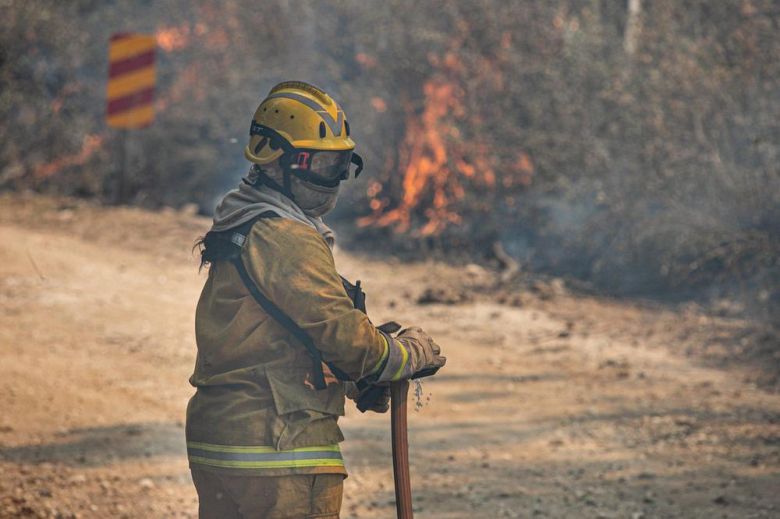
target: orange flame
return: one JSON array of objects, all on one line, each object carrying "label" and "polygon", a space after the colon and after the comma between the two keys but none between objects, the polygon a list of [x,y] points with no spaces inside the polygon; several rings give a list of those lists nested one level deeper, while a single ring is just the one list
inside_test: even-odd
[{"label": "orange flame", "polygon": [[[425,201],[431,204],[423,213],[427,221],[413,233],[422,236],[438,234],[451,224],[460,224],[463,218],[452,209],[453,203],[465,197],[465,191],[461,178],[466,177],[481,181],[485,185],[491,186],[495,185],[495,175],[486,154],[486,148],[475,143],[462,144],[459,131],[456,125],[452,124],[451,117],[464,118],[463,90],[441,73],[435,75],[423,85],[425,100],[423,112],[418,116],[407,107],[406,133],[399,152],[399,160],[403,170],[403,197],[397,206],[385,212],[390,200],[382,198],[381,189],[370,188],[368,192],[372,214],[357,221],[360,226],[374,225],[382,227],[392,226],[396,232],[407,232],[411,228],[411,213]],[[455,53],[447,53],[441,61],[432,56],[432,60],[449,70],[459,70],[462,65]]]},{"label": "orange flame", "polygon": [[82,87],[79,83],[73,82],[65,84],[65,85],[51,102],[51,108],[52,112],[56,114],[59,113],[63,106],[67,97],[82,90]]},{"label": "orange flame", "polygon": [[183,25],[164,28],[157,31],[155,35],[158,46],[166,52],[170,52],[181,49],[189,45],[191,30],[189,25]]},{"label": "orange flame", "polygon": [[371,98],[370,102],[373,108],[377,112],[382,113],[387,110],[387,105],[385,101],[380,97],[375,96]]},{"label": "orange flame", "polygon": [[[413,235],[424,236],[439,234],[450,225],[459,225],[463,218],[457,213],[458,203],[466,197],[466,188],[496,192],[497,176],[494,169],[497,162],[496,152],[473,132],[465,138],[461,135],[459,124],[472,129],[481,127],[480,115],[466,110],[466,93],[462,87],[476,77],[484,86],[484,90],[499,93],[504,89],[504,77],[500,70],[506,65],[512,44],[511,33],[502,34],[494,56],[481,56],[467,66],[461,59],[461,49],[470,34],[466,21],[461,21],[448,51],[441,56],[432,54],[428,58],[435,71],[423,86],[424,101],[421,113],[417,113],[409,106],[405,106],[406,114],[405,135],[397,154],[399,167],[403,174],[402,186],[403,192],[400,202],[394,207],[379,183],[372,183],[367,192],[371,214],[358,220],[359,226],[391,227],[395,232],[404,233],[413,228],[412,215],[422,213],[424,220],[411,231]],[[529,155],[521,150],[510,163],[502,162],[502,187],[515,185],[529,186],[535,169]],[[368,69],[373,63],[369,56],[358,54],[355,60]],[[371,98],[372,107],[379,113],[386,107],[376,98]],[[389,172],[393,165],[391,157],[385,169]]]},{"label": "orange flame", "polygon": [[67,167],[83,165],[91,156],[101,148],[105,138],[101,135],[95,134],[89,134],[84,137],[81,150],[75,154],[62,157],[48,163],[41,165],[34,169],[33,174],[36,178],[45,178],[55,174]]},{"label": "orange flame", "polygon": [[[531,185],[534,172],[534,167],[529,155],[523,151],[517,153],[517,159],[514,165],[514,171],[518,173],[517,177],[518,183],[526,187]],[[505,180],[509,180],[511,185],[512,176],[507,176]],[[507,185],[506,181],[504,185]]]},{"label": "orange flame", "polygon": [[363,67],[369,69],[376,67],[377,63],[376,58],[365,53],[360,52],[355,55],[355,61]]},{"label": "orange flame", "polygon": [[[211,27],[202,21],[192,24],[186,23],[179,26],[173,26],[162,28],[155,33],[158,46],[166,52],[170,52],[184,49],[192,45],[200,45],[199,50],[221,51],[231,46],[230,34],[224,27]],[[205,75],[203,61],[195,60],[184,66],[182,70],[178,71],[171,85],[166,88],[156,99],[156,110],[164,111],[185,98],[203,102],[208,96],[208,85],[202,80]],[[218,13],[210,13],[215,17]]]},{"label": "orange flame", "polygon": [[229,32],[223,27],[210,28],[206,23],[199,22],[193,25],[187,24],[176,26],[165,27],[157,31],[155,35],[158,45],[163,51],[170,52],[180,50],[190,46],[194,40],[213,50],[227,49],[231,44]]}]

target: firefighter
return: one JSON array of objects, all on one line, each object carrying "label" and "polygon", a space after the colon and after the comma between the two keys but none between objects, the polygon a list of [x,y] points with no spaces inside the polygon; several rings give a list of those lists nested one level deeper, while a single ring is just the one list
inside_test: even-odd
[{"label": "firefighter", "polygon": [[244,156],[253,164],[239,187],[226,194],[216,208],[213,225],[202,241],[202,262],[209,265],[208,275],[196,309],[197,360],[190,382],[197,390],[188,403],[186,430],[188,456],[201,518],[338,518],[342,496],[342,480],[347,475],[338,444],[344,439],[336,421],[344,414],[345,392],[356,401],[370,394],[378,396],[364,405],[379,413],[388,410],[388,383],[442,367],[446,361],[433,339],[419,328],[408,328],[393,336],[394,326],[375,326],[365,314],[361,289],[339,277],[331,251],[335,236],[320,218],[335,206],[341,182],[347,179],[352,165],[359,175],[363,160],[355,153],[346,116],[338,104],[322,90],[305,82],[289,81],[275,86],[255,111]]}]

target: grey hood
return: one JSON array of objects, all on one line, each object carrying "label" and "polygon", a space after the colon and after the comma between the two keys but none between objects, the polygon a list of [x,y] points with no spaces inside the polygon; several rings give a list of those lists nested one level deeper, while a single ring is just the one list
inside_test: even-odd
[{"label": "grey hood", "polygon": [[309,226],[321,234],[329,246],[333,247],[335,240],[335,233],[323,221],[321,217],[311,217],[307,215],[291,200],[283,194],[264,185],[254,187],[243,181],[237,189],[231,190],[221,199],[216,208],[213,219],[212,231],[224,231],[240,225],[268,211],[272,211],[280,217],[294,220]]}]

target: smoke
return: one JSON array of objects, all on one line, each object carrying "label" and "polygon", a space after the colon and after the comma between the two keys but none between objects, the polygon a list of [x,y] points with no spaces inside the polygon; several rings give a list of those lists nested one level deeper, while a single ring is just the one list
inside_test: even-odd
[{"label": "smoke", "polygon": [[650,297],[670,301],[680,301],[692,298],[708,301],[729,299],[737,303],[747,314],[769,323],[780,321],[780,181],[744,172],[730,177],[727,184],[689,192],[679,191],[652,196],[638,185],[628,190],[624,177],[619,181],[582,181],[569,187],[565,192],[549,193],[526,192],[517,202],[524,210],[511,216],[498,235],[507,252],[520,259],[526,270],[573,277],[588,281],[593,287],[614,295]]},{"label": "smoke", "polygon": [[365,240],[422,256],[435,249],[448,256],[485,254],[497,239],[530,270],[575,276],[613,293],[675,295],[745,291],[759,303],[776,299],[780,138],[775,116],[780,106],[780,61],[769,59],[780,52],[777,11],[770,0],[753,0],[747,10],[736,3],[695,0],[684,5],[666,0],[628,4],[619,2],[453,0],[446,2],[329,2],[177,0],[149,4],[15,1],[1,22],[2,72],[0,76],[0,116],[4,122],[0,151],[0,186],[104,198],[105,175],[116,168],[111,151],[117,137],[103,122],[108,37],[117,30],[156,33],[159,44],[156,121],[152,127],[128,138],[134,155],[126,202],[153,207],[194,203],[209,213],[220,195],[237,184],[248,166],[242,155],[251,113],[273,85],[285,79],[301,78],[325,88],[344,106],[367,171],[356,181],[347,183],[335,217]]}]

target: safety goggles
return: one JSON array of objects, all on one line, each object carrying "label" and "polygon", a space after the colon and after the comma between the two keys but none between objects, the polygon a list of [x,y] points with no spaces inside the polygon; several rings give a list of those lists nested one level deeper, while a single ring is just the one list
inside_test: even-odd
[{"label": "safety goggles", "polygon": [[280,164],[284,170],[290,172],[302,180],[325,187],[336,187],[342,181],[349,178],[349,168],[352,163],[356,166],[355,179],[359,176],[363,168],[363,161],[361,156],[351,150],[327,150],[295,148],[286,139],[273,129],[253,122],[250,131],[250,135],[260,135],[268,139],[272,148],[281,148],[285,152],[280,159]]},{"label": "safety goggles", "polygon": [[357,165],[356,178],[362,168],[362,159],[351,150],[332,151],[328,150],[302,149],[296,148],[294,152],[286,154],[282,161],[282,166],[290,169],[292,173],[301,179],[315,184],[327,187],[335,187],[342,181],[348,179],[350,164]]}]

